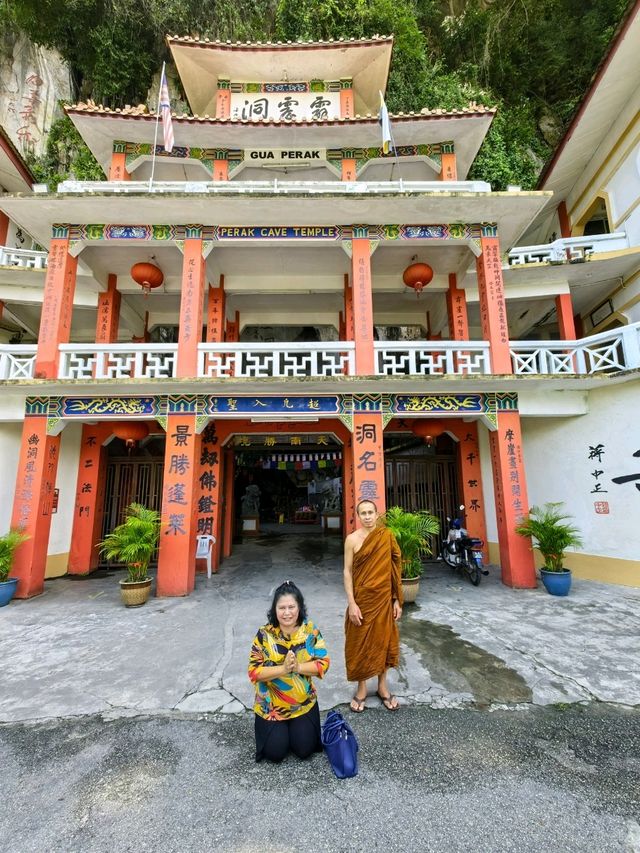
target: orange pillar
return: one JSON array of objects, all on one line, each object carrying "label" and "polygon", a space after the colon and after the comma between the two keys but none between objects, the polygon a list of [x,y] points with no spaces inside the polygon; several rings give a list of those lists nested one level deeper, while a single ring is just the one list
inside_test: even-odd
[{"label": "orange pillar", "polygon": [[230,117],[230,95],[229,82],[227,81],[219,80],[216,99],[216,119],[226,119]]},{"label": "orange pillar", "polygon": [[110,427],[104,424],[97,425],[83,424],[75,499],[73,525],[68,567],[68,573],[75,575],[86,575],[97,567],[99,559],[97,545],[100,539],[104,506],[104,469],[106,461],[106,450],[103,444],[110,433]]},{"label": "orange pillar", "polygon": [[454,272],[449,275],[449,287],[446,296],[447,311],[448,317],[449,336],[451,340],[469,340],[469,335],[468,316],[465,290],[457,287],[457,277]]},{"label": "orange pillar", "polygon": [[510,352],[506,307],[499,242],[497,237],[483,237],[481,239],[481,255],[476,260],[483,339],[489,341],[492,370],[493,374],[508,374],[513,373]]},{"label": "orange pillar", "polygon": [[233,538],[235,523],[234,484],[235,486],[235,457],[233,448],[229,447],[224,450],[224,520],[223,543],[223,557],[227,557],[231,556],[233,544]]},{"label": "orange pillar", "polygon": [[60,343],[68,343],[70,338],[73,303],[76,280],[77,260],[68,253],[69,237],[53,238],[51,242],[44,291],[35,367],[35,378],[57,378],[59,353],[58,348]]},{"label": "orange pillar", "polygon": [[217,539],[213,549],[212,569],[217,572],[219,565],[222,507],[221,451],[218,440],[215,423],[211,421],[202,433],[201,440],[199,472],[196,489],[198,496],[198,505],[197,534],[212,535]]},{"label": "orange pillar", "polygon": [[96,328],[96,343],[111,343],[117,341],[120,315],[121,294],[117,288],[117,276],[113,274],[108,274],[108,288],[106,292],[101,292],[98,297],[98,304]]},{"label": "orange pillar", "polygon": [[355,158],[343,158],[341,165],[341,180],[345,182],[355,181],[357,177],[357,164]]},{"label": "orange pillar", "polygon": [[208,295],[207,318],[207,333],[206,338],[207,342],[220,342],[224,341],[225,322],[225,303],[224,276],[220,274],[219,285],[218,289],[209,285]]},{"label": "orange pillar", "polygon": [[528,502],[522,444],[520,417],[518,412],[497,412],[498,426],[496,431],[490,432],[490,443],[493,473],[500,556],[503,584],[519,588],[533,588],[537,586],[533,555],[528,540],[516,534],[515,527],[524,514],[528,513]]},{"label": "orange pillar", "polygon": [[228,176],[229,165],[228,158],[223,158],[219,159],[215,158],[213,165],[212,177],[213,181],[228,181],[229,177]]},{"label": "orange pillar", "polygon": [[565,294],[557,295],[555,299],[556,308],[560,337],[563,340],[576,340],[576,333],[571,294]]},{"label": "orange pillar", "polygon": [[457,181],[457,172],[456,155],[452,152],[448,152],[441,155],[441,172],[440,179],[443,181]]},{"label": "orange pillar", "polygon": [[563,199],[558,206],[558,214],[560,230],[560,233],[563,238],[571,237],[571,225],[565,201]]},{"label": "orange pillar", "polygon": [[344,518],[343,527],[345,534],[349,534],[355,530],[354,472],[353,461],[353,451],[352,440],[348,438],[343,447],[343,514]]},{"label": "orange pillar", "polygon": [[341,118],[353,118],[355,113],[354,104],[354,96],[352,84],[352,81],[344,81],[344,88],[341,88],[340,93],[340,114]]},{"label": "orange pillar", "polygon": [[385,494],[385,482],[382,415],[380,413],[356,412],[354,416],[353,451],[353,471],[354,487],[353,491],[355,506],[364,499],[372,500],[376,505],[379,512],[384,512],[386,503]]},{"label": "orange pillar", "polygon": [[[167,415],[166,445],[161,520],[161,530],[157,579],[157,596],[186,596],[193,590],[195,582],[195,557],[198,503],[196,483],[199,466],[200,436],[196,434],[196,416],[191,413],[180,414],[174,412]],[[171,411],[172,402],[170,398],[169,405]]]},{"label": "orange pillar", "polygon": [[29,538],[17,549],[11,576],[19,578],[16,594],[17,598],[27,598],[43,593],[54,491],[59,455],[60,436],[47,435],[47,416],[28,416],[24,421],[11,524],[12,528],[20,528]]},{"label": "orange pillar", "polygon": [[239,312],[236,311],[234,320],[226,322],[225,333],[225,342],[239,342],[240,327]]},{"label": "orange pillar", "polygon": [[205,263],[202,253],[202,239],[189,237],[184,241],[182,282],[176,378],[198,377],[198,344],[201,340],[203,312]]},{"label": "orange pillar", "polygon": [[8,234],[9,218],[4,212],[0,211],[0,246],[5,246],[6,244]]},{"label": "orange pillar", "polygon": [[462,501],[465,506],[466,524],[470,536],[482,539],[486,543],[483,551],[485,560],[488,560],[488,553],[486,524],[478,439],[478,426],[476,422],[470,422],[461,424],[455,431],[459,439],[458,449],[459,453],[460,475],[462,490]]},{"label": "orange pillar", "polygon": [[370,260],[370,244],[368,239],[362,238],[357,238],[352,240],[352,299],[355,351],[355,373],[359,376],[375,375],[375,362],[373,328],[373,309],[371,267]]},{"label": "orange pillar", "polygon": [[109,181],[126,181],[131,180],[131,175],[126,168],[126,152],[112,152],[108,178]]}]

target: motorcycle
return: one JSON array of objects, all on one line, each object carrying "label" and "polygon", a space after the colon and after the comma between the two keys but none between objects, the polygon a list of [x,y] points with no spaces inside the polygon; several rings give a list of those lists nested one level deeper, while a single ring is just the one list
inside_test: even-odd
[{"label": "motorcycle", "polygon": [[[442,541],[440,557],[448,565],[464,573],[475,587],[480,584],[482,575],[488,575],[488,570],[484,567],[482,549],[485,541],[468,535],[468,531],[463,526],[463,521],[461,517],[453,519],[447,516],[449,528],[446,538]],[[461,504],[460,513],[466,508]]]}]

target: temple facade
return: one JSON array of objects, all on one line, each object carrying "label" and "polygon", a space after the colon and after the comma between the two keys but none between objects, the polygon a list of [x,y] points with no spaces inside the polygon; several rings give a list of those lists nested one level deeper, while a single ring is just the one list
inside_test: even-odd
[{"label": "temple facade", "polygon": [[[443,521],[464,503],[466,524],[511,587],[536,586],[535,557],[514,526],[532,503],[563,500],[585,534],[584,552],[572,555],[572,567],[582,576],[639,584],[637,555],[620,537],[640,488],[640,438],[623,416],[638,404],[640,255],[638,94],[622,71],[639,25],[634,12],[619,34],[587,100],[536,191],[493,192],[488,183],[468,179],[469,170],[493,119],[495,111],[474,105],[456,112],[433,110],[391,116],[392,146],[386,154],[378,116],[391,60],[392,38],[293,44],[233,44],[169,37],[168,46],[192,113],[172,116],[173,148],[154,112],[78,104],[65,109],[108,177],[104,182],[65,181],[53,192],[4,181],[0,282],[5,322],[0,354],[0,445],[4,462],[2,524],[20,526],[30,535],[17,554],[18,597],[38,595],[48,576],[91,573],[99,564],[97,544],[132,500],[160,509],[163,518],[157,570],[157,595],[187,595],[195,585],[197,537],[213,537],[213,563],[218,570],[239,539],[268,530],[311,530],[343,535],[354,528],[357,501],[430,510]],[[16,247],[15,231],[29,235],[30,247]]]}]

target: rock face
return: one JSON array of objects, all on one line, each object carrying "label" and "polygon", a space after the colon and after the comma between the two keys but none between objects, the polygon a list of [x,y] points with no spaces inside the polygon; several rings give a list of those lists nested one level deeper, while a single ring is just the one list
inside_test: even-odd
[{"label": "rock face", "polygon": [[0,49],[0,123],[23,156],[30,154],[40,155],[44,152],[47,134],[53,121],[61,114],[58,102],[72,100],[72,89],[69,69],[57,52],[32,44],[24,35],[5,37]]}]

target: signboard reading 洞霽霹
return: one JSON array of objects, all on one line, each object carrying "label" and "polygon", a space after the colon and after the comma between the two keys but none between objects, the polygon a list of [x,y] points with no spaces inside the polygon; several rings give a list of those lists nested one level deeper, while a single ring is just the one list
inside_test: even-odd
[{"label": "signboard reading \u6d1e\u973d\u9739", "polygon": [[312,164],[318,164],[326,161],[326,149],[300,149],[281,148],[277,149],[245,149],[244,153],[245,163],[253,165],[289,164],[293,163]]},{"label": "signboard reading \u6d1e\u973d\u9739", "polygon": [[288,121],[305,120],[322,121],[340,118],[340,92],[308,92],[281,93],[265,92],[247,93],[231,93],[231,118],[248,121],[257,120]]}]

